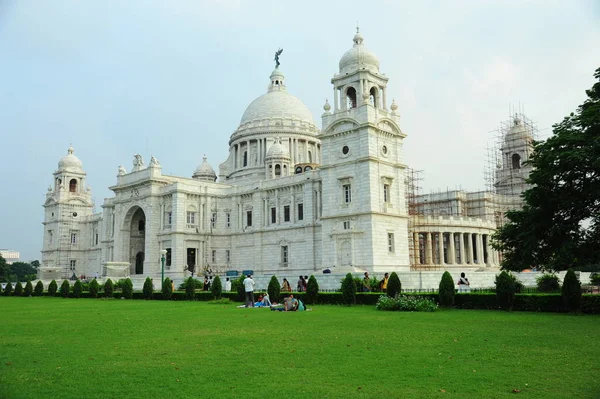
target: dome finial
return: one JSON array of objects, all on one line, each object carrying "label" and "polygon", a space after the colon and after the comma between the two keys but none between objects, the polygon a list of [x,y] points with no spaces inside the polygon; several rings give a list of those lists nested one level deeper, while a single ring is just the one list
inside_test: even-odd
[{"label": "dome finial", "polygon": [[359,29],[358,23],[357,21],[356,33],[353,39],[355,47],[357,45],[362,45],[363,39],[362,35],[360,34]]},{"label": "dome finial", "polygon": [[359,31],[359,23],[357,20],[356,32],[358,35]]},{"label": "dome finial", "polygon": [[74,152],[74,147],[73,149],[71,142],[70,145],[68,149],[68,154],[73,154]]}]

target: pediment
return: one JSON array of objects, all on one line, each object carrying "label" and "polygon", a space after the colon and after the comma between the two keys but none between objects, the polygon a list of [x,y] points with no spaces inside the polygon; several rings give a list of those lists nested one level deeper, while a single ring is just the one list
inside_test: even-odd
[{"label": "pediment", "polygon": [[328,128],[325,133],[326,134],[343,132],[350,131],[358,127],[358,123],[353,119],[348,118],[344,118],[335,122],[330,126]]}]

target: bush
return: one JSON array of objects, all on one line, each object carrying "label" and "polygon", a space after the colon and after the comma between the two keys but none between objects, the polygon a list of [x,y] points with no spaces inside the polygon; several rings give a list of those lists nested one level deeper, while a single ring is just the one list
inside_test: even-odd
[{"label": "bush", "polygon": [[387,290],[386,294],[390,297],[393,298],[397,296],[401,291],[401,284],[400,280],[398,276],[395,272],[392,272],[390,276],[388,281]]},{"label": "bush", "polygon": [[90,282],[89,287],[89,296],[92,298],[96,298],[98,295],[99,288],[99,284],[95,278]]},{"label": "bush", "polygon": [[563,283],[561,294],[564,305],[567,310],[574,311],[579,311],[581,307],[581,301],[582,295],[581,284],[574,271],[570,268],[567,272],[564,278]]},{"label": "bush", "polygon": [[536,278],[537,287],[539,292],[560,292],[560,285],[558,276],[555,274],[544,274],[541,276]]},{"label": "bush", "polygon": [[43,294],[44,287],[42,282],[40,279],[36,285],[34,289],[33,295],[36,296],[42,296]]},{"label": "bush", "polygon": [[343,304],[349,305],[356,304],[356,286],[355,281],[351,273],[348,273],[342,281],[341,288],[343,300]]},{"label": "bush", "polygon": [[121,282],[122,296],[126,299],[131,299],[133,295],[133,286],[132,282],[130,278],[128,278]]},{"label": "bush", "polygon": [[244,287],[243,282],[246,276],[242,274],[238,277],[238,278],[232,281],[232,286],[231,290],[236,293],[235,300],[239,302],[244,302],[245,300],[245,291]]},{"label": "bush", "polygon": [[69,295],[70,289],[70,285],[68,280],[63,280],[63,281],[60,288],[60,293],[63,298],[67,298]]},{"label": "bush", "polygon": [[14,296],[22,296],[23,294],[23,287],[20,281],[18,281],[15,286],[14,292]]},{"label": "bush", "polygon": [[10,296],[13,290],[12,284],[9,281],[6,285],[4,292],[3,291],[4,296]]},{"label": "bush", "polygon": [[[195,285],[195,289],[198,290],[203,290],[204,285],[203,281],[202,281],[198,279],[193,279]],[[187,285],[187,280],[185,280],[178,286],[178,290],[185,290]]]},{"label": "bush", "polygon": [[83,287],[81,281],[78,279],[77,279],[73,287],[73,296],[76,298],[80,298],[83,290]]},{"label": "bush", "polygon": [[514,276],[503,270],[495,279],[497,304],[503,309],[508,310],[512,310],[514,305],[515,295],[515,282],[516,280]]},{"label": "bush", "polygon": [[185,282],[185,296],[187,300],[192,300],[194,299],[195,289],[196,285],[194,280],[193,277],[189,277]]},{"label": "bush", "polygon": [[147,277],[144,283],[143,288],[143,295],[144,299],[149,300],[153,299],[152,298],[154,289],[152,279],[149,277]]},{"label": "bush", "polygon": [[216,300],[220,299],[222,294],[222,284],[220,279],[219,276],[215,276],[215,277],[211,286],[211,292]]},{"label": "bush", "polygon": [[319,286],[317,281],[313,274],[311,275],[309,279],[307,284],[307,288],[305,296],[305,302],[309,304],[316,304],[319,293]]},{"label": "bush", "polygon": [[433,299],[419,296],[415,296],[399,295],[393,298],[386,295],[381,295],[376,305],[376,309],[380,310],[397,311],[409,311],[432,312],[438,309],[438,306]]},{"label": "bush", "polygon": [[279,302],[281,291],[281,287],[279,282],[276,276],[274,275],[273,275],[270,280],[267,288],[267,292],[272,303],[273,302]]},{"label": "bush", "polygon": [[590,276],[590,283],[593,285],[600,285],[600,273],[592,273]]},{"label": "bush", "polygon": [[454,285],[454,281],[452,277],[448,271],[443,273],[443,274],[439,284],[439,300],[440,306],[450,308],[454,305],[455,290]]},{"label": "bush", "polygon": [[164,300],[170,300],[173,294],[172,284],[171,279],[167,277],[163,282],[161,292],[162,290],[162,295]]},{"label": "bush", "polygon": [[108,278],[105,283],[104,286],[104,296],[108,298],[112,298],[114,293],[114,285],[111,279],[109,278]]},{"label": "bush", "polygon": [[48,287],[48,295],[51,296],[55,296],[57,292],[58,288],[57,282],[54,280],[52,280]]},{"label": "bush", "polygon": [[31,296],[32,296],[33,290],[33,286],[30,280],[28,280],[25,286],[24,291],[24,296],[28,297]]}]

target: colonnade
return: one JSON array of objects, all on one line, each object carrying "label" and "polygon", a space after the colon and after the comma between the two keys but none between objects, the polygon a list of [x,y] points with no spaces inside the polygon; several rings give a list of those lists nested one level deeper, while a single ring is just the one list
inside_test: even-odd
[{"label": "colonnade", "polygon": [[[265,156],[272,138],[263,137],[265,138],[255,138],[250,140],[240,141],[233,144],[234,156],[234,169],[237,170],[246,167],[260,166],[265,164]],[[291,164],[302,163],[321,163],[320,144],[319,140],[311,140],[292,138],[282,139],[282,144],[287,147],[290,151]],[[299,145],[302,141],[303,146]],[[246,158],[244,163],[244,156]]]},{"label": "colonnade", "polygon": [[415,265],[436,265],[440,266],[453,265],[476,265],[495,266],[500,263],[499,254],[496,250],[491,247],[491,234],[470,232],[414,232],[412,237],[413,241],[413,248],[414,252],[413,257]]}]

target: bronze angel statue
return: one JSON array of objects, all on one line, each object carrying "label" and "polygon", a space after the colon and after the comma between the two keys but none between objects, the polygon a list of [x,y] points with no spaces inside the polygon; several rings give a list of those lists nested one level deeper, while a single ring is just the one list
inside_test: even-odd
[{"label": "bronze angel statue", "polygon": [[276,68],[279,67],[280,63],[279,60],[279,56],[282,54],[283,50],[282,48],[279,48],[277,52],[276,50],[274,61],[275,59],[276,64]]}]

